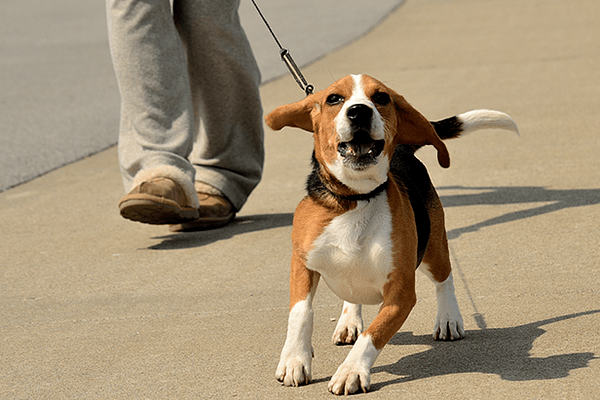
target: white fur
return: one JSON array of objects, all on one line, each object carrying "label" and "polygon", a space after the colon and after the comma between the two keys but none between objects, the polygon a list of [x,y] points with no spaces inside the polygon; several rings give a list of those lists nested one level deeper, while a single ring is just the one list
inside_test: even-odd
[{"label": "white fur", "polygon": [[328,164],[327,167],[338,180],[351,189],[360,194],[368,193],[372,191],[383,183],[387,181],[388,177],[387,173],[389,169],[389,161],[387,156],[382,153],[378,158],[377,164],[370,166],[362,171],[358,171],[348,167],[343,164],[343,159],[339,153],[337,158],[332,164]]},{"label": "white fur", "polygon": [[332,337],[333,344],[349,344],[354,343],[363,331],[362,308],[362,304],[353,304],[345,301],[342,310],[342,311]]},{"label": "white fur", "polygon": [[455,293],[452,272],[444,282],[437,282],[433,277],[429,270],[429,266],[423,263],[419,268],[435,285],[437,304],[437,314],[433,334],[434,339],[447,340],[457,340],[465,337],[464,324],[456,297]]},{"label": "white fur", "polygon": [[390,211],[386,192],[383,192],[369,201],[359,201],[356,208],[334,218],[314,242],[313,249],[307,254],[307,268],[319,272],[327,284],[336,295],[346,301],[356,304],[380,304],[383,300],[383,286],[387,283],[388,275],[393,271],[392,256],[392,217]]},{"label": "white fur", "polygon": [[329,383],[328,388],[333,394],[348,394],[353,393],[361,389],[364,393],[370,388],[370,370],[380,352],[375,347],[372,342],[371,336],[367,335],[361,335],[356,342],[343,363],[339,367]]},{"label": "white fur", "polygon": [[479,129],[503,129],[512,130],[518,134],[519,132],[516,122],[508,115],[502,112],[491,110],[482,109],[470,111],[459,115],[457,117],[462,123],[463,135]]},{"label": "white fur", "polygon": [[276,378],[284,383],[285,386],[297,386],[307,383],[311,380],[311,368],[313,352],[312,350],[311,339],[313,328],[313,320],[312,299],[310,295],[307,299],[299,302],[290,310],[286,340],[280,357],[280,361],[276,373]]},{"label": "white fur", "polygon": [[178,168],[173,166],[166,165],[141,171],[135,176],[132,187],[137,187],[142,183],[154,178],[161,177],[171,179],[181,187],[186,197],[187,202],[186,207],[199,208],[199,202],[196,191],[194,187],[194,184],[191,180],[183,171]]}]

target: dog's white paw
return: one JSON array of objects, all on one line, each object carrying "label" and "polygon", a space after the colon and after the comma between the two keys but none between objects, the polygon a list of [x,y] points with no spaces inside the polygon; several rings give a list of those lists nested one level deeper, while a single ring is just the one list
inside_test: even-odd
[{"label": "dog's white paw", "polygon": [[461,339],[465,337],[465,332],[464,325],[459,306],[455,293],[452,273],[450,273],[447,279],[443,282],[438,282],[434,280],[426,264],[422,271],[434,282],[436,288],[437,310],[436,320],[433,332],[433,336],[434,340],[452,341]]},{"label": "dog's white paw", "polygon": [[299,302],[298,301],[290,311],[286,341],[282,350],[279,363],[276,372],[276,378],[286,386],[298,386],[309,383],[311,379],[311,366],[314,353],[311,343],[311,339],[313,327],[313,314],[310,298]]},{"label": "dog's white paw", "polygon": [[309,383],[311,379],[312,352],[307,354],[281,356],[279,364],[277,368],[276,375],[277,380],[281,382],[286,386],[293,386],[295,387]]},{"label": "dog's white paw", "polygon": [[332,340],[335,345],[352,344],[356,341],[358,337],[362,332],[363,326],[355,324],[342,324],[338,323],[332,337]]},{"label": "dog's white paw", "polygon": [[370,335],[359,335],[359,337],[343,363],[339,367],[328,385],[328,390],[333,393],[339,395],[343,394],[345,395],[355,393],[361,390],[366,393],[370,386],[370,369],[378,355],[379,351],[374,346]]},{"label": "dog's white paw", "polygon": [[358,364],[344,362],[338,369],[329,383],[328,390],[334,394],[339,395],[346,395],[355,393],[361,390],[366,393],[370,386],[370,372],[368,368],[366,369]]},{"label": "dog's white paw", "polygon": [[343,310],[335,329],[332,338],[334,345],[354,344],[358,337],[363,331],[363,323],[361,315],[361,307],[362,306],[348,303],[344,303]]},{"label": "dog's white paw", "polygon": [[457,305],[454,307],[449,307],[446,309],[439,310],[434,328],[433,336],[434,340],[452,341],[461,339],[465,337],[465,332],[463,320]]}]

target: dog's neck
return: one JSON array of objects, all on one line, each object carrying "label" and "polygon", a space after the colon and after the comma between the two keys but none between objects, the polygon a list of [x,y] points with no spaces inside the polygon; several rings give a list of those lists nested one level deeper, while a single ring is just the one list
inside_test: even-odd
[{"label": "dog's neck", "polygon": [[333,203],[342,208],[347,208],[357,201],[367,201],[372,199],[387,189],[388,183],[388,179],[371,191],[363,194],[355,192],[337,179],[331,174],[325,171],[316,158],[314,151],[313,152],[311,162],[312,166],[312,170],[307,179],[306,188],[309,196],[323,203]]}]

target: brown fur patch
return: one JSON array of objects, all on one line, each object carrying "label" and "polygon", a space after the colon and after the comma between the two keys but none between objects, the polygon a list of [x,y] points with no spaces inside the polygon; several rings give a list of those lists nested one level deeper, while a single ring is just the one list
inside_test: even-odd
[{"label": "brown fur patch", "polygon": [[320,276],[317,272],[309,270],[306,268],[304,259],[295,253],[292,256],[290,278],[290,312],[297,303],[306,299],[308,295],[315,292]]},{"label": "brown fur patch", "polygon": [[438,282],[444,282],[448,277],[451,271],[451,266],[444,218],[444,214],[441,202],[439,198],[436,194],[430,205],[429,210],[431,225],[430,240],[422,262],[428,266],[429,271],[432,275],[433,279]]}]

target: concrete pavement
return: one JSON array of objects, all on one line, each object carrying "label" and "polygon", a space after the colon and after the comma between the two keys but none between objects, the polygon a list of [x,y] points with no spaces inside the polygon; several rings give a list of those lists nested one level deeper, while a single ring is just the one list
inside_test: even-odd
[{"label": "concrete pavement", "polygon": [[[485,131],[448,143],[453,166],[442,171],[430,149],[420,151],[444,202],[459,301],[467,329],[467,338],[457,343],[436,343],[430,338],[436,308],[433,288],[424,276],[417,275],[418,303],[405,324],[379,356],[372,373],[372,391],[360,398],[443,398],[600,399],[600,278],[600,185],[598,175],[600,76],[596,68],[600,61],[600,8],[596,1],[452,1],[409,1],[366,36],[304,68],[303,73],[319,89],[349,73],[368,73],[391,85],[432,121],[478,107],[508,111],[520,125],[521,137],[501,131]],[[198,398],[311,399],[327,397],[327,382],[350,349],[329,343],[341,302],[322,284],[315,300],[313,384],[299,388],[284,388],[273,378],[287,323],[291,217],[301,197],[312,144],[310,134],[291,129],[266,133],[267,162],[263,180],[234,224],[217,231],[171,235],[166,227],[147,226],[120,219],[116,204],[123,195],[114,147],[0,194],[0,399],[194,399]],[[265,111],[303,97],[292,78],[285,76],[262,87]],[[367,324],[378,310],[368,306],[365,317]]]}]

